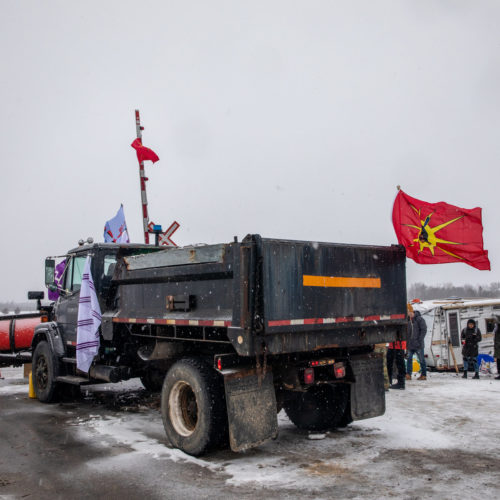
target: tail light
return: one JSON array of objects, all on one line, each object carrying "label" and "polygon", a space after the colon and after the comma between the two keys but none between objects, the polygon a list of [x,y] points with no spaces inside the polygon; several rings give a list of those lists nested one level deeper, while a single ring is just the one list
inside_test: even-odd
[{"label": "tail light", "polygon": [[336,363],[334,366],[334,370],[335,378],[339,379],[340,378],[344,378],[345,376],[345,367],[343,363]]},{"label": "tail light", "polygon": [[314,360],[309,362],[309,366],[312,367],[316,367],[332,365],[336,362],[335,361],[334,359],[321,359],[317,360]]},{"label": "tail light", "polygon": [[45,323],[48,322],[48,317],[46,316],[41,316],[41,323]]},{"label": "tail light", "polygon": [[314,382],[315,377],[314,376],[314,369],[312,368],[306,368],[304,371],[304,383],[307,385],[313,384]]}]

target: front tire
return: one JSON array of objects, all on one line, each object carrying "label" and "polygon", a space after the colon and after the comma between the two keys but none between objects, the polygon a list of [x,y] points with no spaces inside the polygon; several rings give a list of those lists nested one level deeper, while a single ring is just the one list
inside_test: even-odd
[{"label": "front tire", "polygon": [[187,358],[175,363],[168,372],[162,388],[161,405],[163,422],[166,433],[172,445],[193,456],[200,456],[209,449],[224,442],[227,438],[227,416],[223,382],[221,375],[199,359]]},{"label": "front tire", "polygon": [[285,411],[292,422],[300,429],[312,431],[323,431],[338,427],[344,415],[348,401],[348,386],[345,384],[322,384],[324,385],[313,386],[305,392],[290,392],[285,402]]},{"label": "front tire", "polygon": [[33,371],[32,377],[34,389],[37,399],[45,403],[55,402],[57,398],[57,387],[56,379],[59,373],[59,364],[56,357],[50,348],[49,344],[45,341],[41,341],[36,346],[33,357],[32,371]]}]

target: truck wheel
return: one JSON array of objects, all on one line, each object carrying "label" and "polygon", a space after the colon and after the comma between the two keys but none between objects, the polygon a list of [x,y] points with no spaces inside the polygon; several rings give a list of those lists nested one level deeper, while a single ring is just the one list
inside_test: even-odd
[{"label": "truck wheel", "polygon": [[162,388],[161,407],[163,422],[166,433],[172,445],[193,456],[199,456],[212,447],[223,442],[227,435],[227,415],[222,376],[199,359],[188,358],[176,362],[168,372]]},{"label": "truck wheel", "polygon": [[338,426],[344,414],[348,400],[348,387],[343,384],[337,384],[333,385],[325,384],[312,387],[305,392],[289,392],[285,402],[285,410],[289,418],[298,428],[313,431],[324,431]]},{"label": "truck wheel", "polygon": [[32,372],[32,379],[35,393],[38,400],[45,403],[55,402],[57,396],[57,385],[56,380],[59,370],[59,364],[56,357],[46,341],[41,341],[36,346],[33,357]]},{"label": "truck wheel", "polygon": [[161,391],[165,375],[162,371],[158,370],[154,370],[150,369],[143,374],[140,379],[145,389],[151,392],[157,392]]},{"label": "truck wheel", "polygon": [[353,419],[351,413],[350,391],[349,387],[348,389],[347,387],[347,402],[344,413],[342,415],[336,427],[341,428],[347,427],[347,426],[353,422]]}]

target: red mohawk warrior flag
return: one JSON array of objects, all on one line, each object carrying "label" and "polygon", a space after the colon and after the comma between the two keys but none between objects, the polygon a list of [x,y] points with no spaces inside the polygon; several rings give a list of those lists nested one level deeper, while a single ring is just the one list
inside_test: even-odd
[{"label": "red mohawk warrior flag", "polygon": [[442,202],[434,203],[428,203],[409,196],[400,189],[395,199],[392,216],[393,224],[399,243],[406,247],[406,256],[421,264],[431,264],[461,262],[465,263],[480,270],[491,270],[487,252],[483,247],[481,208],[465,209]]},{"label": "red mohawk warrior flag", "polygon": [[142,161],[149,160],[153,162],[153,163],[158,162],[159,158],[155,152],[149,148],[143,146],[140,138],[136,138],[131,145],[136,151],[139,162],[144,162]]}]

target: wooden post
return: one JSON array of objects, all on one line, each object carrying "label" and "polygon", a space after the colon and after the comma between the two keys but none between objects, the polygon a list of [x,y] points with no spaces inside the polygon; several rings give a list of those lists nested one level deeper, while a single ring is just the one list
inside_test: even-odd
[{"label": "wooden post", "polygon": [[448,336],[448,342],[449,348],[451,351],[452,356],[454,363],[455,370],[458,375],[459,372],[457,364],[453,346],[451,342],[451,340]]}]

